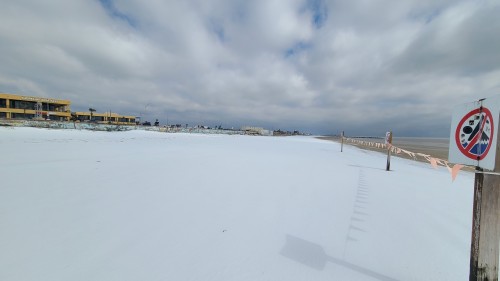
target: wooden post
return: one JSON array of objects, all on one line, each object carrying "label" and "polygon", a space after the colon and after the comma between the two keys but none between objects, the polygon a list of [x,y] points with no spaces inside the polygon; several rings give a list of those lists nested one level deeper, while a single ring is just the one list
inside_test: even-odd
[{"label": "wooden post", "polygon": [[392,136],[392,131],[390,131],[388,137],[386,137],[386,141],[388,145],[387,152],[387,158],[386,171],[390,171],[390,158],[391,154]]},{"label": "wooden post", "polygon": [[[475,176],[474,198],[471,245],[469,281],[498,281],[498,276],[500,229],[500,219],[499,215],[500,209],[500,175],[485,174],[481,173],[483,169],[477,168],[478,172]],[[500,154],[499,143],[497,143],[496,151],[495,168],[494,172],[500,172]]]},{"label": "wooden post", "polygon": [[343,148],[344,136],[344,131],[342,131],[341,138],[341,152],[343,152]]}]

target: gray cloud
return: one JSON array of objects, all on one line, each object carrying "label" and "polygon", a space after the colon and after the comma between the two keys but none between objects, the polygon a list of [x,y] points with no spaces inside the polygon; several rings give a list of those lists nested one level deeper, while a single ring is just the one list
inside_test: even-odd
[{"label": "gray cloud", "polygon": [[356,134],[382,134],[390,128],[400,135],[448,135],[451,109],[456,104],[499,93],[500,38],[496,35],[500,29],[499,6],[495,1],[375,1],[276,0],[272,1],[163,1],[159,0],[137,1],[104,0],[100,1],[35,1],[23,0],[6,2],[0,11],[0,57],[0,91],[31,95],[70,99],[74,110],[85,110],[91,106],[100,110],[139,115],[151,120],[158,118],[163,122],[234,126],[258,125],[276,129],[297,129],[318,133],[336,133],[342,130]]},{"label": "gray cloud", "polygon": [[497,18],[500,11],[500,5],[489,5],[483,2],[467,2],[453,7],[439,15],[439,17],[423,26],[417,37],[408,48],[396,61],[395,68],[400,71],[411,72],[431,72],[443,75],[451,74],[469,76],[478,75],[492,71],[497,70],[500,62],[500,55],[497,48],[500,44],[500,37],[495,35],[500,29],[500,22]]}]

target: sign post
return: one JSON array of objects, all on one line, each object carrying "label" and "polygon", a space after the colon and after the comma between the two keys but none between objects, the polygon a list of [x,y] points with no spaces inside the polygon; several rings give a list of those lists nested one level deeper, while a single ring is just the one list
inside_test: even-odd
[{"label": "sign post", "polygon": [[386,171],[390,171],[390,159],[391,153],[392,137],[392,131],[386,133],[385,143],[387,144],[387,158]]},{"label": "sign post", "polygon": [[[500,221],[498,215],[500,211],[500,176],[480,173],[476,173],[475,178],[472,230],[469,281],[497,281],[498,277],[500,226]],[[483,171],[479,167],[478,172]],[[500,168],[494,171],[499,172]]]},{"label": "sign post", "polygon": [[344,131],[342,131],[341,138],[341,152],[343,152],[343,148],[344,138]]},{"label": "sign post", "polygon": [[[498,281],[500,226],[500,174],[500,149],[498,145],[498,124],[500,109],[500,98],[491,99],[483,99],[476,102],[458,106],[454,111],[450,135],[450,142],[449,161],[469,165],[476,166],[474,186],[473,220],[472,224],[469,281]],[[483,173],[484,169],[492,170],[493,174]]]}]

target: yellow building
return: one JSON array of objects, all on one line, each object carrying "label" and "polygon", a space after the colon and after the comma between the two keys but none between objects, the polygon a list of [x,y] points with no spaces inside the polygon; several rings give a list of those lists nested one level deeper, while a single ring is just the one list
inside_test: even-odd
[{"label": "yellow building", "polygon": [[46,120],[69,121],[71,117],[70,104],[72,103],[68,100],[62,100],[47,98],[24,96],[2,93],[0,93],[0,118],[13,119],[33,119]]},{"label": "yellow building", "polygon": [[92,112],[92,114],[89,112],[75,112],[72,114],[76,115],[77,120],[81,122],[86,122],[93,121],[99,123],[108,124],[131,125],[136,125],[136,116],[128,116],[120,115],[116,113],[109,112],[105,113],[100,113]]},{"label": "yellow building", "polygon": [[86,122],[93,122],[107,124],[130,125],[136,125],[136,116],[127,116],[109,112],[105,113],[87,112],[74,112],[72,113],[70,108],[71,102],[68,100],[61,100],[49,98],[34,97],[0,93],[0,118],[9,119],[24,119],[43,120],[68,121],[76,119],[75,121]]}]

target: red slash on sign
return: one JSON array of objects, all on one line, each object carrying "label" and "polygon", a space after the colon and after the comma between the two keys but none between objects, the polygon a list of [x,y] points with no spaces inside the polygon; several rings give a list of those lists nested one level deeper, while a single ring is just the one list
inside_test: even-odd
[{"label": "red slash on sign", "polygon": [[471,111],[462,118],[457,127],[455,133],[455,139],[458,149],[468,158],[476,160],[482,160],[488,153],[491,146],[494,127],[492,113],[485,107],[481,107]]}]

